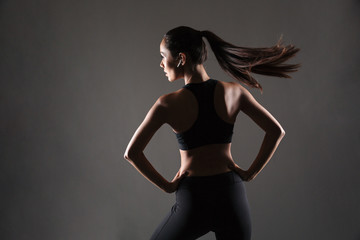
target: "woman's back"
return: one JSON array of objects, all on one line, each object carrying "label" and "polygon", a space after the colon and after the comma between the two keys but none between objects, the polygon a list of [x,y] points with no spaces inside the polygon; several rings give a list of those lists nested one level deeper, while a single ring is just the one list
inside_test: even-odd
[{"label": "woman's back", "polygon": [[[232,135],[232,128],[240,108],[241,85],[236,83],[229,83],[210,79],[205,82],[194,83],[175,92],[162,97],[162,102],[166,106],[168,119],[168,124],[172,127],[178,138],[180,147],[181,161],[181,171],[188,171],[190,175],[195,175],[199,176],[206,175],[212,175],[230,171],[228,167],[230,161],[232,162],[230,147],[231,147],[231,136],[229,132],[230,130]],[[202,102],[199,96],[195,96],[198,92],[202,93],[204,91],[210,91],[209,98]],[[204,110],[205,107],[211,109],[213,106],[214,112]],[[208,86],[213,84],[213,88]],[[203,94],[201,97],[207,96]],[[202,130],[197,130],[202,127]]]}]

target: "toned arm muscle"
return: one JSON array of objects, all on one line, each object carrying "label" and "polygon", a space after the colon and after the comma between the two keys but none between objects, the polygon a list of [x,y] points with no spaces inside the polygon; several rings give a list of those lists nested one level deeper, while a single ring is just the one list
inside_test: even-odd
[{"label": "toned arm muscle", "polygon": [[236,167],[241,173],[244,177],[248,181],[256,177],[259,172],[264,168],[273,155],[285,133],[285,132],[280,124],[264,107],[260,105],[248,91],[244,88],[242,88],[240,100],[240,109],[247,115],[261,128],[265,131],[265,135],[259,151],[255,159],[247,171],[240,170]]},{"label": "toned arm muscle", "polygon": [[145,118],[136,131],[129,143],[125,152],[125,156],[132,158],[134,157],[143,151],[153,136],[156,132],[166,121],[166,111],[165,107],[161,105],[159,99],[152,107],[147,114]]},{"label": "toned arm muscle", "polygon": [[176,190],[177,184],[184,175],[179,173],[176,175],[172,182],[168,182],[152,165],[145,156],[143,152],[145,148],[153,136],[160,127],[166,122],[167,116],[167,110],[165,106],[164,106],[159,99],[152,107],[141,124],[136,131],[129,143],[125,152],[124,157],[128,161],[146,178],[155,185],[161,189],[166,192],[172,192]]}]

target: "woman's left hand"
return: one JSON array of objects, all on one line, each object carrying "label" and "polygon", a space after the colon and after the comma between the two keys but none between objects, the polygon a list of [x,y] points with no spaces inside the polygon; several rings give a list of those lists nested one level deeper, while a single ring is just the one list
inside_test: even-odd
[{"label": "woman's left hand", "polygon": [[235,172],[240,176],[243,181],[247,181],[247,182],[253,179],[255,177],[250,176],[248,171],[246,171],[240,168],[236,163],[232,162],[232,163],[228,165],[229,169],[230,169]]},{"label": "woman's left hand", "polygon": [[164,190],[165,192],[170,193],[171,193],[176,191],[181,180],[188,175],[188,171],[187,173],[186,171],[181,173],[180,170],[179,170],[171,182],[168,183]]}]

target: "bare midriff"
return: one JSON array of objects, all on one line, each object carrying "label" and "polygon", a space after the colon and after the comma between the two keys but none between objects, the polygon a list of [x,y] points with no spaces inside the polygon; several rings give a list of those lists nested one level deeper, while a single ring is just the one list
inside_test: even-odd
[{"label": "bare midriff", "polygon": [[209,176],[223,173],[231,171],[228,166],[233,160],[231,154],[231,143],[226,144],[213,144],[200,147],[194,149],[186,150],[180,150],[181,160],[181,172],[186,171],[190,174],[187,176]]}]

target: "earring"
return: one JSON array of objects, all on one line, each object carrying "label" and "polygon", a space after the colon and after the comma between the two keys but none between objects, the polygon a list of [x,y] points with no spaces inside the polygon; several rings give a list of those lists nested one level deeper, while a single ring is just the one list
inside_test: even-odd
[{"label": "earring", "polygon": [[180,60],[177,66],[178,68],[182,62],[181,60]]}]

